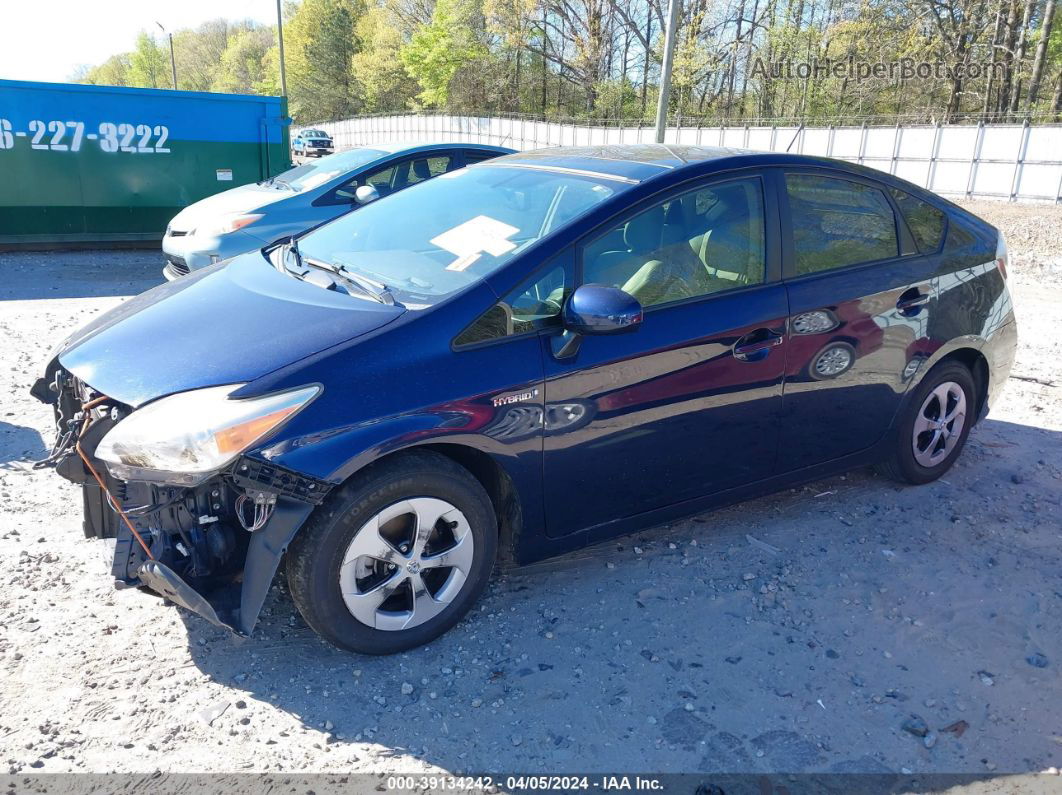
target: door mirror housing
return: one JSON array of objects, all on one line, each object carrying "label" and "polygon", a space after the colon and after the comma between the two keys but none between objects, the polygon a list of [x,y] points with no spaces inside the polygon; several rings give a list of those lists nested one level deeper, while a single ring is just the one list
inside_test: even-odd
[{"label": "door mirror housing", "polygon": [[563,319],[565,329],[575,334],[584,335],[598,335],[622,333],[633,331],[641,324],[643,317],[643,308],[639,301],[628,293],[619,288],[596,284],[587,284],[576,289],[564,306]]},{"label": "door mirror housing", "polygon": [[360,205],[364,205],[376,200],[379,198],[379,193],[376,187],[371,184],[360,186],[356,189],[354,197],[356,203]]}]

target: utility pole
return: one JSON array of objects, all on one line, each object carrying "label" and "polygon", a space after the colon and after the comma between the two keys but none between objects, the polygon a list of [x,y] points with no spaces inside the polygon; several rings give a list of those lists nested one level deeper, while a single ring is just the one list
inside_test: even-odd
[{"label": "utility pole", "polygon": [[163,27],[161,23],[157,22],[155,23],[163,32],[168,37],[171,63],[172,83],[173,90],[177,90],[177,79],[173,40],[172,32],[171,34]]},{"label": "utility pole", "polygon": [[663,143],[667,119],[673,58],[678,23],[681,7],[681,0],[670,0],[667,24],[665,35],[665,43],[661,73],[656,118],[656,143]]},{"label": "utility pole", "polygon": [[287,93],[285,63],[283,35],[282,25],[283,26],[281,0],[277,0],[277,22],[278,34],[279,62],[281,86],[281,94],[286,97]]}]

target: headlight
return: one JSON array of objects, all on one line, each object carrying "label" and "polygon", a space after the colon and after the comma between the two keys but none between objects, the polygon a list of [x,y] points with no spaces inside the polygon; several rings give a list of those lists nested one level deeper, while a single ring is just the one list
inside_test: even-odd
[{"label": "headlight", "polygon": [[250,225],[262,218],[263,214],[240,214],[229,216],[223,216],[195,229],[192,234],[198,236],[216,236],[231,233]]},{"label": "headlight", "polygon": [[106,462],[111,473],[119,479],[158,481],[194,485],[225,466],[308,404],[321,390],[317,385],[256,398],[230,399],[229,395],[244,385],[238,384],[196,390],[166,397],[138,409],[122,420],[103,437],[96,450],[96,456]]}]

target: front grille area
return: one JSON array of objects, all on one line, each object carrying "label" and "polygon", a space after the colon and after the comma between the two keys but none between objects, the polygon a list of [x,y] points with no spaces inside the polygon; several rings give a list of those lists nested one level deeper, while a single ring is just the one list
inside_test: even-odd
[{"label": "front grille area", "polygon": [[175,255],[167,255],[167,259],[173,272],[179,275],[185,275],[189,273],[189,267],[184,259]]}]

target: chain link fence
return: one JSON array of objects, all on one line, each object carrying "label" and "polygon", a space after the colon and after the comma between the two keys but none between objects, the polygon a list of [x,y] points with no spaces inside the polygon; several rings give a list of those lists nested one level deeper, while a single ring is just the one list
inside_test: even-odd
[{"label": "chain link fence", "polygon": [[[891,173],[944,196],[1035,202],[1062,202],[1062,125],[1024,123],[960,125],[924,124],[806,126],[802,125],[671,126],[665,131],[666,144],[713,146],[825,156],[857,163]],[[395,114],[358,117],[310,125],[330,132],[338,150],[386,142],[480,142],[521,150],[558,146],[604,146],[654,142],[652,125],[621,120],[549,121],[518,115],[469,116],[437,114]]]}]

